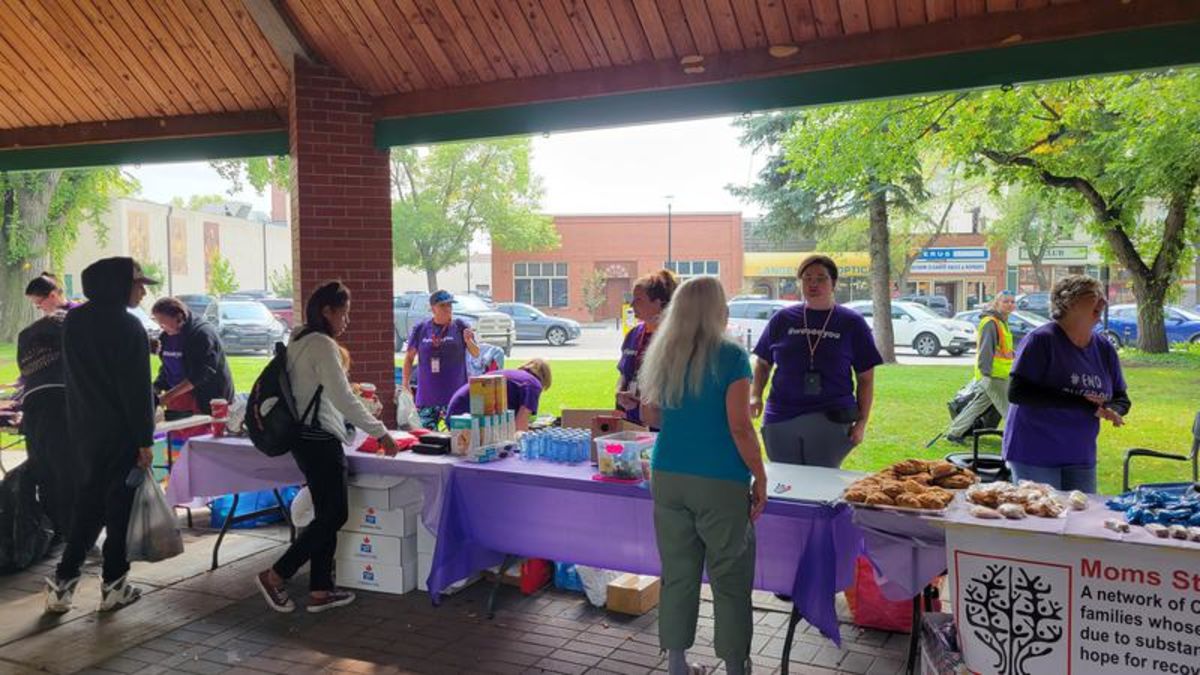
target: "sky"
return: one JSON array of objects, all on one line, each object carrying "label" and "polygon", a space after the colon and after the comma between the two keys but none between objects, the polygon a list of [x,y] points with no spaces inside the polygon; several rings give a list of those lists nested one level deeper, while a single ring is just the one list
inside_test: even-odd
[{"label": "sky", "polygon": [[[669,194],[674,212],[721,211],[741,211],[749,216],[758,210],[743,204],[724,189],[727,184],[744,184],[751,180],[764,160],[740,146],[730,116],[689,121],[553,134],[534,138],[533,169],[544,179],[543,211],[554,214],[665,212]],[[205,161],[124,167],[141,183],[140,198],[163,203],[176,196],[186,198],[194,194],[227,194],[228,186]],[[269,194],[256,195],[251,188],[230,198],[253,203],[255,210],[270,212]]]}]

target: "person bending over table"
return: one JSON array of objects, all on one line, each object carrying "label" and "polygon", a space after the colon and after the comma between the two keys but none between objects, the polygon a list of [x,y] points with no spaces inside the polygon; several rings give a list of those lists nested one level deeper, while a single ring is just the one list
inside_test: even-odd
[{"label": "person bending over table", "polygon": [[763,413],[763,392],[773,369],[774,377],[762,429],[767,454],[772,462],[839,468],[850,451],[862,442],[873,403],[873,368],[883,362],[867,322],[858,312],[836,305],[834,294],[838,278],[838,266],[828,256],[814,255],[803,260],[797,272],[805,303],[781,309],[770,319],[754,350],[756,359],[750,403],[753,418]]},{"label": "person bending over table", "polygon": [[436,430],[439,422],[444,421],[451,397],[467,380],[467,352],[478,359],[480,351],[473,331],[463,320],[453,318],[453,294],[444,290],[439,290],[430,295],[431,318],[414,325],[408,337],[402,373],[402,389],[411,392],[411,378],[414,358],[418,365],[418,382],[415,400],[422,426],[430,430]]},{"label": "person bending over table", "polygon": [[1094,331],[1107,303],[1102,283],[1086,275],[1071,275],[1056,282],[1051,293],[1051,320],[1025,336],[1013,367],[1007,397],[1011,404],[1003,441],[1003,456],[1013,472],[1014,480],[1031,480],[1052,485],[1058,489],[1097,492],[1097,440],[1101,419],[1121,427],[1131,407],[1117,352],[1109,341]]},{"label": "person bending over table", "polygon": [[766,506],[766,478],[760,447],[749,413],[750,370],[747,352],[724,335],[729,310],[719,280],[702,276],[682,283],[646,356],[640,377],[644,420],[660,430],[652,458],[652,490],[657,544],[661,558],[662,584],[659,624],[660,646],[668,652],[670,675],[694,673],[697,667],[688,665],[686,652],[694,643],[703,573],[706,567],[714,598],[717,656],[724,660],[727,674],[748,673],[753,624],[751,594],[755,570],[756,542],[753,524]]},{"label": "person bending over table", "polygon": [[289,613],[296,608],[284,585],[307,561],[310,565],[310,595],[306,611],[315,613],[350,604],[355,598],[354,593],[334,587],[333,571],[338,531],[348,518],[347,469],[343,445],[354,440],[354,426],[378,439],[380,447],[394,454],[397,449],[394,440],[381,422],[370,414],[359,397],[354,394],[346,374],[344,353],[337,341],[349,324],[350,292],[341,282],[332,281],[316,289],[309,298],[304,312],[305,324],[287,348],[287,367],[297,407],[306,414],[300,421],[306,425],[292,454],[311,492],[315,514],[313,522],[301,532],[283,555],[272,567],[257,574],[255,581],[269,607],[278,612]]},{"label": "person bending over table", "polygon": [[211,400],[220,398],[232,403],[235,394],[231,374],[219,336],[213,326],[202,318],[192,315],[186,304],[174,297],[164,297],[155,302],[151,311],[152,317],[163,330],[159,353],[161,364],[154,386],[159,402],[167,411],[166,419],[180,419],[196,413],[211,414]]},{"label": "person bending over table", "polygon": [[619,378],[617,386],[617,408],[625,412],[625,418],[633,423],[641,424],[638,378],[646,352],[678,285],[677,277],[670,271],[665,269],[641,277],[634,285],[631,305],[635,318],[641,321],[624,338],[618,363]]},{"label": "person bending over table", "polygon": [[[551,371],[548,363],[544,359],[534,358],[516,369],[506,369],[493,372],[504,376],[506,381],[508,409],[514,411],[517,431],[527,431],[531,417],[537,414],[540,395],[551,387]],[[470,413],[470,384],[465,384],[456,391],[449,404],[447,413],[451,416]]]}]

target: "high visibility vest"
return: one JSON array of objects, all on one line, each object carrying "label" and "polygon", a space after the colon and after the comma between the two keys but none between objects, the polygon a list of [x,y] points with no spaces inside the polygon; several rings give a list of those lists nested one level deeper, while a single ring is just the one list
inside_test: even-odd
[{"label": "high visibility vest", "polygon": [[[999,320],[995,317],[986,315],[981,318],[977,333],[977,335],[982,335],[983,330],[988,322],[993,322],[997,326],[998,339],[993,357],[991,378],[1004,379],[1009,377],[1015,356],[1013,338],[1007,322]],[[976,379],[981,379],[983,376],[979,368],[977,361],[974,374]]]}]

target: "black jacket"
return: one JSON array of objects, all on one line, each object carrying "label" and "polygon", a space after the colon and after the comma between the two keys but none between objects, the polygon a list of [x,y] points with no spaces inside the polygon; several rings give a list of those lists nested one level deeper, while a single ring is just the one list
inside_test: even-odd
[{"label": "black jacket", "polygon": [[137,448],[152,446],[154,419],[148,339],[141,322],[127,311],[133,283],[133,262],[131,258],[115,257],[101,260],[87,267],[81,275],[83,290],[89,301],[68,313],[64,324],[63,355],[67,400],[67,416],[73,444],[77,447],[84,462],[94,466],[109,466],[112,462],[135,458]]},{"label": "black jacket", "polygon": [[62,358],[62,337],[66,311],[60,310],[51,315],[43,317],[21,331],[18,337],[17,358],[24,391],[29,392],[46,386],[63,385],[64,381]]},{"label": "black jacket", "polygon": [[[231,403],[235,394],[230,370],[217,332],[211,324],[199,317],[190,316],[181,328],[182,360],[185,378],[194,386],[193,396],[198,406],[204,414],[211,414],[210,401],[215,398],[222,398]],[[167,382],[165,369],[161,369],[154,383],[155,388],[161,391],[169,390],[173,385]]]}]

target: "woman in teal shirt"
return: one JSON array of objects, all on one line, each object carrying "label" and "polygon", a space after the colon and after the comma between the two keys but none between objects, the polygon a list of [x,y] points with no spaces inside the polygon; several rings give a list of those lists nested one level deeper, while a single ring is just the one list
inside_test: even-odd
[{"label": "woman in teal shirt", "polygon": [[663,571],[659,618],[660,646],[668,652],[670,675],[686,675],[696,670],[687,663],[686,650],[694,644],[702,576],[706,565],[714,597],[716,655],[724,660],[727,674],[740,675],[748,671],[753,624],[751,595],[755,566],[755,538],[752,524],[766,505],[766,479],[758,437],[750,419],[751,373],[747,351],[724,337],[728,313],[724,291],[716,278],[699,276],[679,286],[653,344],[649,347],[639,378],[645,422],[661,430],[654,450],[652,487],[656,533]]}]

